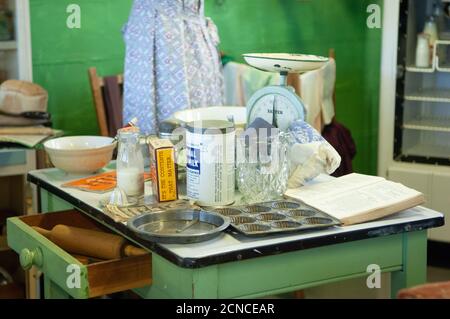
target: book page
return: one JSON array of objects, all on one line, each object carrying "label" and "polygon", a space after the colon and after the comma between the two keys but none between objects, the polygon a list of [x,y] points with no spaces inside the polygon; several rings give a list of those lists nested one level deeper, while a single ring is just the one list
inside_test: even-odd
[{"label": "book page", "polygon": [[305,199],[305,203],[333,216],[341,220],[347,218],[363,214],[368,212],[387,207],[392,206],[398,203],[408,201],[422,195],[420,192],[409,188],[401,184],[396,183],[389,181],[383,180],[373,184],[367,185],[363,187],[332,196],[328,196],[323,192],[321,197]]},{"label": "book page", "polygon": [[284,194],[288,197],[298,199],[306,203],[319,199],[320,201],[324,201],[324,194],[326,194],[327,200],[344,193],[350,193],[354,190],[356,190],[371,184],[385,180],[384,178],[353,173],[348,175],[325,182],[302,187],[297,189],[290,189]]}]

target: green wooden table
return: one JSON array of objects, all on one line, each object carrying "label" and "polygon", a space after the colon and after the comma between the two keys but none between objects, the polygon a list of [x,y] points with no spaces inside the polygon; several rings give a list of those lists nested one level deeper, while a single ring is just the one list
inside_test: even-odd
[{"label": "green wooden table", "polygon": [[[74,207],[118,233],[152,252],[152,270],[153,284],[135,291],[144,298],[244,298],[259,297],[295,291],[320,285],[358,277],[368,277],[367,267],[374,264],[379,266],[382,272],[391,272],[391,290],[394,297],[399,289],[423,283],[426,279],[426,264],[427,228],[438,227],[444,223],[443,215],[425,208],[420,207],[409,210],[379,221],[346,227],[337,227],[320,231],[265,238],[256,240],[247,238],[228,232],[209,242],[187,245],[165,245],[146,242],[133,235],[123,223],[117,223],[101,212],[98,202],[108,196],[61,188],[61,184],[73,178],[54,169],[31,172],[28,177],[29,181],[37,185],[40,191],[40,203],[42,212],[59,211]],[[65,288],[62,282],[47,281],[46,298],[75,295]],[[14,242],[14,233],[10,238]]]}]

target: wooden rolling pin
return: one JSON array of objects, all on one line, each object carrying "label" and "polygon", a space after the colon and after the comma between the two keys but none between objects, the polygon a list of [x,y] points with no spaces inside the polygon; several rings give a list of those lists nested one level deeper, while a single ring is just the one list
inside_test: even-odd
[{"label": "wooden rolling pin", "polygon": [[78,260],[81,264],[86,265],[90,264],[90,257],[78,255],[72,254],[72,258],[73,257]]},{"label": "wooden rolling pin", "polygon": [[93,263],[97,263],[105,260],[97,258],[96,258],[88,256],[84,256],[75,254],[70,254],[81,263],[85,265],[87,265]]},{"label": "wooden rolling pin", "polygon": [[51,231],[37,227],[32,228],[46,237],[60,247],[70,253],[80,255],[109,260],[112,259],[118,259],[125,256],[137,256],[147,254],[149,253],[143,249],[127,244],[127,241],[123,237],[103,232],[63,225],[56,225]]}]

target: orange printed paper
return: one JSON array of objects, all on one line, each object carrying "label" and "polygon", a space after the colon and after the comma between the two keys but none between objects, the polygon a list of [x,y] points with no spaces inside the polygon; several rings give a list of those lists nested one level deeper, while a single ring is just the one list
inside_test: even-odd
[{"label": "orange printed paper", "polygon": [[[112,191],[116,186],[117,182],[116,175],[116,171],[112,171],[104,173],[97,175],[88,177],[66,183],[62,185],[62,187],[75,188],[86,191],[90,192],[94,192],[101,193]],[[145,172],[144,177],[145,181],[150,179],[150,174]]]}]

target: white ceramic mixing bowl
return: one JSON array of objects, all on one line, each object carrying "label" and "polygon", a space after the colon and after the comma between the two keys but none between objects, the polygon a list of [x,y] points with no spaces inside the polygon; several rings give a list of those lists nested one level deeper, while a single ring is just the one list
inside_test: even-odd
[{"label": "white ceramic mixing bowl", "polygon": [[94,136],[69,136],[50,140],[44,143],[44,147],[49,156],[51,161],[55,167],[72,174],[88,174],[96,172],[108,164],[111,160],[117,143],[113,143],[113,139],[108,137]]}]

